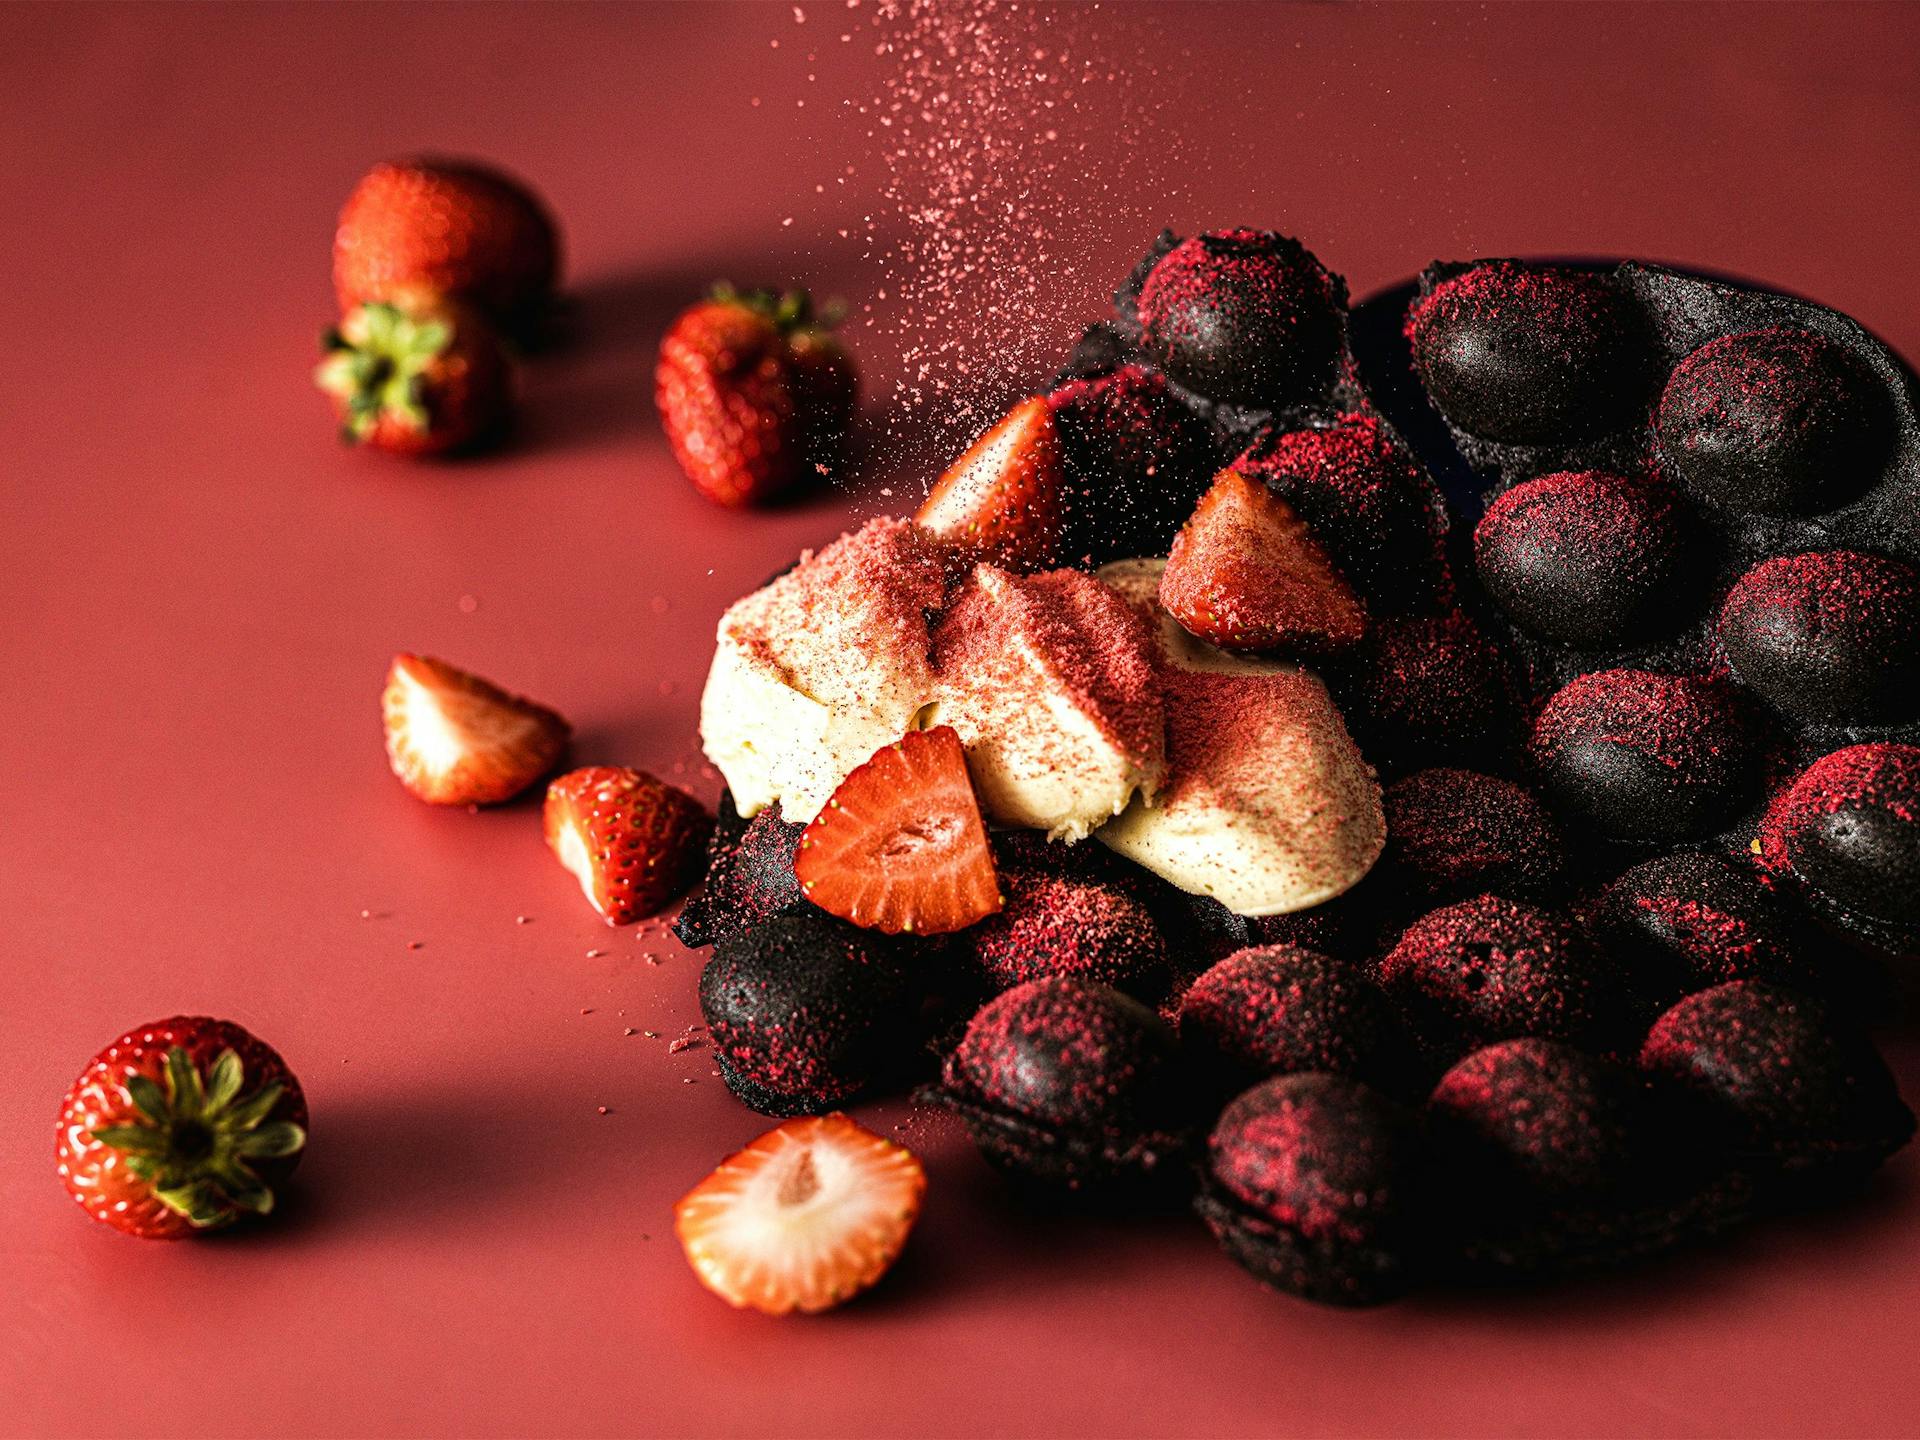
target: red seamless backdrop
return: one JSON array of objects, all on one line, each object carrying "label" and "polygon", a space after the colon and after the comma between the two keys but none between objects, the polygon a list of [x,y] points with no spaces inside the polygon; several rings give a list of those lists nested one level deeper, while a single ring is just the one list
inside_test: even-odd
[{"label": "red seamless backdrop", "polygon": [[[115,1433],[1418,1433],[1915,1434],[1912,1333],[1920,1315],[1920,1161],[1904,1154],[1860,1204],[1652,1269],[1534,1294],[1421,1297],[1376,1313],[1331,1313],[1261,1291],[1192,1225],[1043,1220],[1021,1214],[948,1125],[890,1104],[860,1110],[926,1155],[932,1189],[907,1258],[879,1292],[827,1319],[781,1323],[732,1312],[698,1289],[669,1232],[673,1199],[763,1123],[728,1099],[703,1050],[666,1050],[695,1013],[696,959],[664,938],[601,926],[542,847],[534,804],[474,815],[419,806],[384,771],[375,703],[388,655],[403,647],[445,655],[564,710],[584,760],[639,763],[714,795],[697,762],[694,703],[721,607],[847,519],[917,497],[928,456],[884,443],[864,489],[758,517],[717,513],[674,472],[650,412],[650,353],[670,313],[711,276],[809,280],[876,304],[877,328],[853,330],[875,397],[886,398],[914,332],[858,238],[891,222],[842,98],[873,95],[896,58],[834,39],[840,0],[792,6],[0,7],[0,675],[0,915],[0,1433]],[[1045,299],[1059,345],[1149,238],[1140,221],[1265,224],[1300,234],[1364,294],[1445,255],[1575,251],[1632,254],[1747,273],[1845,308],[1909,354],[1920,353],[1912,221],[1920,209],[1920,8],[1213,5],[1074,15],[1077,38],[1154,102],[1146,121],[1096,132],[1072,168],[1131,184],[1135,146],[1158,145],[1184,183],[1081,239],[1073,275]],[[413,469],[342,451],[308,381],[337,203],[371,160],[424,147],[490,156],[537,180],[566,224],[578,338],[530,370],[519,442],[495,459]],[[300,1071],[314,1109],[310,1155],[277,1223],[201,1245],[140,1244],[88,1223],[54,1180],[51,1125],[61,1090],[95,1048],[134,1022],[204,1008],[256,1028]],[[1018,355],[968,381],[998,397],[1042,380]],[[1920,1093],[1920,1045],[1909,1027],[1887,1037],[1910,1098]]]}]

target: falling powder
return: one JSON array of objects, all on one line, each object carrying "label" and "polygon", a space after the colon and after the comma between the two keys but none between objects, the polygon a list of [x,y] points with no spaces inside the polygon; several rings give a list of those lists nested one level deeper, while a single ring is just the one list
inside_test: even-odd
[{"label": "falling powder", "polygon": [[840,17],[842,44],[864,39],[881,65],[877,94],[840,96],[836,120],[856,133],[821,132],[827,153],[867,157],[855,164],[835,163],[834,186],[867,181],[858,230],[839,229],[874,274],[852,323],[871,332],[877,350],[898,347],[899,365],[888,425],[891,448],[942,459],[992,421],[1011,394],[1041,388],[1113,277],[1115,236],[1144,247],[1184,192],[1165,97],[1178,96],[1182,79],[1163,70],[1181,57],[1148,7],[1050,6],[1007,0],[882,0],[850,4]]}]

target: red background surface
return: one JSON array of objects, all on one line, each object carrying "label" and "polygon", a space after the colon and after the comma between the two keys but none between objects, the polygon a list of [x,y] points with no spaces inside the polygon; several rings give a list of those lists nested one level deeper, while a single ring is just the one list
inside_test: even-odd
[{"label": "red background surface", "polygon": [[[695,765],[694,700],[722,605],[876,497],[738,518],[705,507],[674,473],[649,410],[649,355],[669,312],[709,275],[810,279],[860,296],[876,283],[852,249],[814,243],[874,204],[865,180],[815,198],[850,136],[827,122],[836,95],[871,93],[884,62],[853,45],[828,55],[803,113],[787,6],[670,8],[0,7],[0,674],[0,915],[0,1431],[28,1433],[1909,1433],[1920,1429],[1911,1335],[1920,1316],[1920,1158],[1902,1155],[1862,1205],[1650,1270],[1536,1295],[1419,1298],[1373,1314],[1330,1313],[1262,1292],[1190,1226],[1060,1222],[1018,1215],[959,1136],[898,1106],[863,1111],[925,1152],[933,1189],[908,1258],[880,1292],[826,1320],[780,1323],[731,1312],[698,1289],[669,1234],[672,1200],[762,1123],[728,1099],[703,1052],[665,1049],[696,1013],[689,954],[600,926],[542,847],[531,804],[474,816],[416,805],[384,771],[374,702],[392,650],[439,652],[564,709],[586,760],[637,762],[714,793]],[[1169,224],[1261,223],[1299,232],[1364,293],[1445,254],[1590,251],[1638,254],[1749,273],[1845,307],[1910,355],[1920,351],[1911,218],[1920,211],[1920,8],[1185,7],[1157,16],[1125,6],[1087,22],[1127,68],[1154,22],[1182,59],[1160,111],[1188,182]],[[337,203],[370,160],[422,147],[488,154],[537,179],[565,220],[583,339],[532,373],[520,444],[489,461],[415,470],[340,451],[307,380],[313,333],[330,317],[326,250]],[[311,1152],[279,1224],[205,1245],[142,1245],[87,1223],[52,1175],[52,1118],[63,1086],[96,1046],[137,1021],[204,1007],[257,1028],[301,1071],[314,1109]],[[1131,224],[1095,246],[1059,314],[1082,315],[1147,237]],[[1888,1038],[1909,1097],[1920,1094],[1920,1048],[1910,1028]],[[863,350],[875,395],[888,390],[889,342]]]}]

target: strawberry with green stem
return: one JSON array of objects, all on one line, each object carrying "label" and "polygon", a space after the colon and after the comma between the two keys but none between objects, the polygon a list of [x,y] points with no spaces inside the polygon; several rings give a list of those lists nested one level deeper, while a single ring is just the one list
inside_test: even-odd
[{"label": "strawberry with green stem", "polygon": [[57,1169],[71,1196],[96,1219],[129,1235],[170,1240],[224,1227],[246,1217],[267,1215],[274,1209],[274,1189],[292,1173],[306,1142],[307,1108],[299,1082],[273,1049],[233,1022],[185,1015],[136,1028],[101,1050],[68,1090],[57,1133]]},{"label": "strawberry with green stem", "polygon": [[415,295],[356,306],[322,339],[327,353],[315,371],[315,383],[333,400],[345,440],[398,455],[425,456],[469,448],[496,435],[506,420],[510,393],[509,365],[497,336],[477,312],[433,296]]},{"label": "strawberry with green stem", "polygon": [[857,399],[857,377],[849,351],[831,332],[839,316],[834,306],[817,313],[805,292],[738,291],[721,284],[710,298],[683,311],[662,341],[655,376],[655,399],[673,454],[696,488],[714,502],[734,508],[763,504],[837,470],[844,459]]}]

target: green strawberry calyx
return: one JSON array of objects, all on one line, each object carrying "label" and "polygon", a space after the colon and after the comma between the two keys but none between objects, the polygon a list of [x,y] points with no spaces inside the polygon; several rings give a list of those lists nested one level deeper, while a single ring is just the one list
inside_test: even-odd
[{"label": "green strawberry calyx", "polygon": [[771,320],[784,335],[804,331],[824,331],[833,329],[845,316],[845,305],[837,299],[816,307],[809,293],[803,289],[774,290],[765,288],[741,290],[722,280],[713,287],[710,297],[717,303],[744,307]]},{"label": "green strawberry calyx", "polygon": [[277,1081],[244,1095],[243,1063],[233,1049],[224,1050],[203,1076],[184,1049],[176,1045],[167,1052],[163,1085],[143,1073],[129,1073],[125,1083],[139,1118],[127,1123],[103,1126],[90,1132],[94,1139],[126,1155],[128,1172],[147,1183],[155,1198],[199,1229],[230,1224],[244,1214],[266,1215],[273,1209],[274,1194],[253,1169],[253,1162],[293,1156],[304,1147],[306,1132],[290,1121],[267,1121],[285,1092]]},{"label": "green strawberry calyx", "polygon": [[345,438],[354,443],[363,440],[383,418],[392,418],[416,432],[425,432],[432,422],[424,397],[424,376],[431,365],[448,350],[454,339],[452,325],[442,318],[414,316],[391,304],[371,301],[359,307],[348,321],[324,334],[323,345],[328,352],[315,371],[315,384],[343,403]]}]

